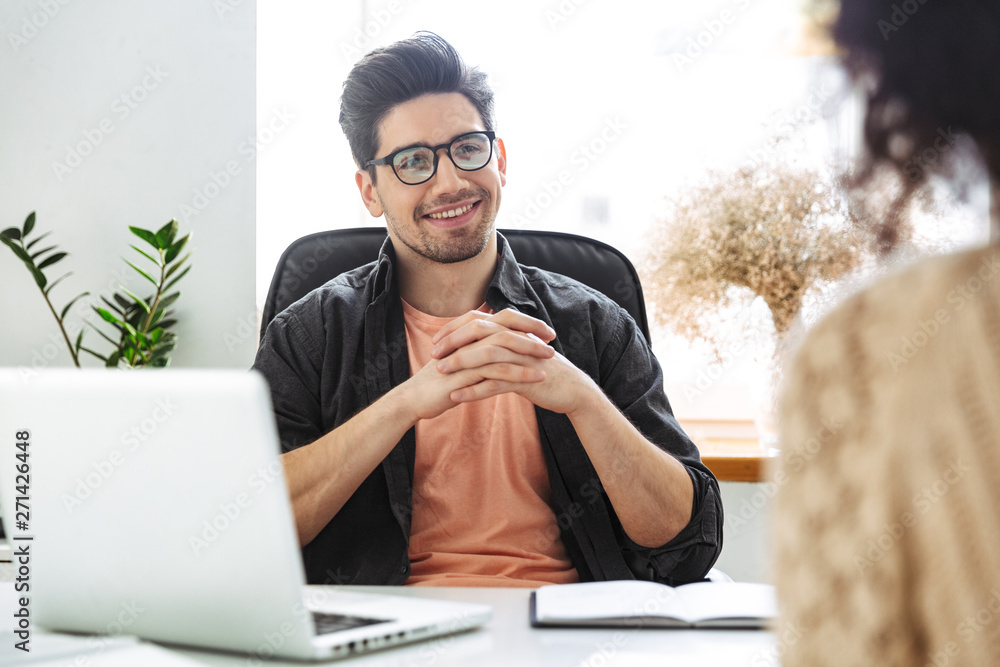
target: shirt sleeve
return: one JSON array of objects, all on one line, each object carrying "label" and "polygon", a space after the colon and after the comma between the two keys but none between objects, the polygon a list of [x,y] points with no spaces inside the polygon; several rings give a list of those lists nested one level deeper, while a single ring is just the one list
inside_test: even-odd
[{"label": "shirt sleeve", "polygon": [[662,369],[635,323],[625,312],[621,311],[615,332],[600,360],[601,386],[608,396],[647,439],[682,463],[691,477],[693,488],[693,500],[689,524],[667,544],[652,548],[639,545],[629,538],[615,515],[611,513],[618,542],[628,567],[637,578],[675,585],[703,579],[717,559],[722,547],[723,510],[719,486],[715,477],[702,462],[697,447],[683,431],[673,414],[664,390]]},{"label": "shirt sleeve", "polygon": [[282,451],[287,452],[315,441],[323,435],[323,415],[318,390],[320,383],[322,348],[303,319],[304,309],[296,308],[283,311],[269,324],[260,345],[252,368],[261,373],[269,385]]}]

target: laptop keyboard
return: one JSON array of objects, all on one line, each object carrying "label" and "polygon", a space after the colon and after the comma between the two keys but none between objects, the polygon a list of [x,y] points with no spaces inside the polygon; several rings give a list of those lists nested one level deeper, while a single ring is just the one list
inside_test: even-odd
[{"label": "laptop keyboard", "polygon": [[354,616],[317,612],[312,612],[313,619],[317,635],[322,635],[344,630],[371,625],[389,622],[387,619],[376,619]]}]

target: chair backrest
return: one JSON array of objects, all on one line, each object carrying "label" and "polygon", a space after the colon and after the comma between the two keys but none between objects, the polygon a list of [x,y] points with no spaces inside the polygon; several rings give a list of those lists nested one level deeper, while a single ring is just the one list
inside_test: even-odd
[{"label": "chair backrest", "polygon": [[[500,233],[507,239],[518,262],[568,276],[603,293],[627,310],[649,343],[650,339],[644,301],[639,278],[633,265],[620,251],[605,243],[578,235],[549,231],[501,229]],[[331,230],[312,234],[294,241],[281,256],[269,288],[261,323],[261,337],[274,316],[306,294],[340,274],[375,260],[386,237],[386,230],[380,226]]]}]

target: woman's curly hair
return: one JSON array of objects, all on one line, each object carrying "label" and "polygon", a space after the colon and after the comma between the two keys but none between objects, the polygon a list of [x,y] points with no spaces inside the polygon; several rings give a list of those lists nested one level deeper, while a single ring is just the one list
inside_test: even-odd
[{"label": "woman's curly hair", "polygon": [[[935,173],[953,179],[971,138],[994,183],[1000,182],[1000,2],[990,0],[841,0],[839,13],[832,30],[833,37],[845,52],[844,62],[855,81],[865,86],[868,95],[864,132],[870,161],[861,172],[861,181],[879,167],[892,166],[904,185],[899,207]],[[898,211],[890,211],[879,231],[880,245],[893,246]]]}]

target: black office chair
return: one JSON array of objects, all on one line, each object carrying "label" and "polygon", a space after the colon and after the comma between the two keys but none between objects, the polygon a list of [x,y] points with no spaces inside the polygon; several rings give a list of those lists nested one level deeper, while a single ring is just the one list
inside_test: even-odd
[{"label": "black office chair", "polygon": [[[572,234],[546,231],[503,229],[499,232],[507,239],[519,263],[534,266],[573,278],[605,294],[628,311],[649,343],[650,339],[644,301],[639,278],[633,265],[620,251],[600,241]],[[386,237],[386,229],[379,227],[366,227],[324,231],[299,238],[288,247],[279,260],[268,291],[262,318],[260,338],[274,316],[312,290],[342,273],[375,260]]]}]

